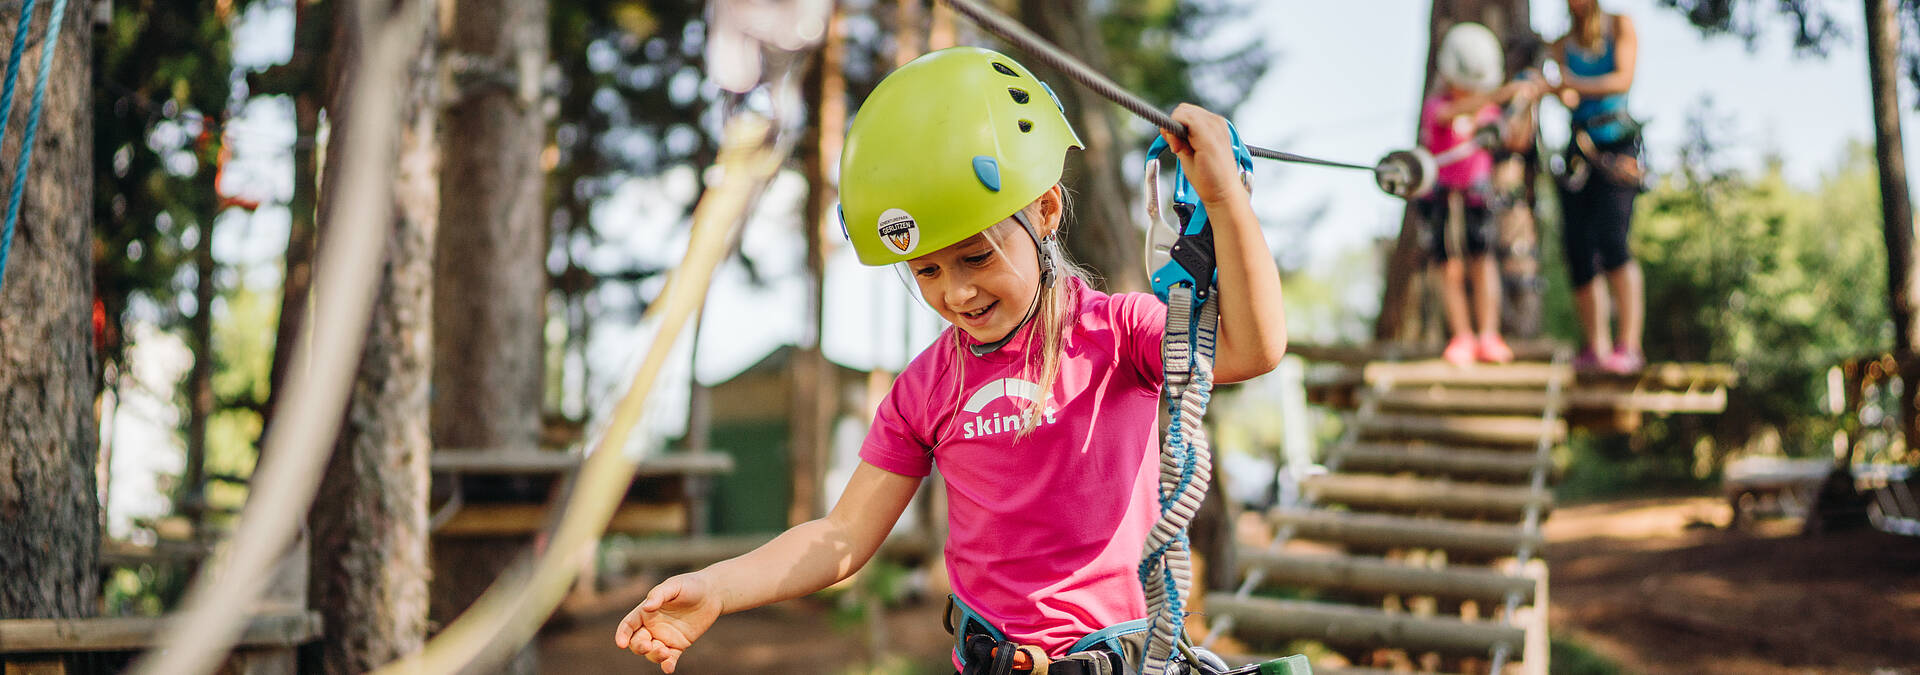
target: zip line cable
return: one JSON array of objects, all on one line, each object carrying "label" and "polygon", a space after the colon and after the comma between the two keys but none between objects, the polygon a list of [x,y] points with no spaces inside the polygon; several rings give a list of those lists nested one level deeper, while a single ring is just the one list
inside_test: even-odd
[{"label": "zip line cable", "polygon": [[[971,0],[940,0],[991,33],[1021,48],[1040,61],[1063,73],[1083,86],[1126,109],[1138,117],[1185,139],[1187,135],[1186,127],[1146,101],[1036,34],[1015,20]],[[1248,145],[1247,149],[1253,156],[1287,162],[1353,170],[1378,171],[1378,167],[1324,159]]]}]

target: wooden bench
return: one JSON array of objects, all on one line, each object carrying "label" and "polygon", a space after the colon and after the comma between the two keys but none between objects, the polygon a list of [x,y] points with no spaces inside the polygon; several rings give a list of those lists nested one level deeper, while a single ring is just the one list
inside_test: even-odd
[{"label": "wooden bench", "polygon": [[[488,448],[480,449],[439,449],[430,459],[433,473],[451,478],[455,487],[452,498],[439,507],[432,518],[435,535],[455,537],[530,534],[541,530],[548,519],[563,476],[579,468],[585,458],[565,451],[525,448]],[[665,454],[647,459],[637,467],[635,485],[610,520],[608,533],[639,534],[679,533],[696,535],[708,533],[707,504],[713,479],[734,469],[733,457],[719,453]],[[545,483],[546,500],[497,502],[469,500],[460,487],[465,477],[522,477]]]}]

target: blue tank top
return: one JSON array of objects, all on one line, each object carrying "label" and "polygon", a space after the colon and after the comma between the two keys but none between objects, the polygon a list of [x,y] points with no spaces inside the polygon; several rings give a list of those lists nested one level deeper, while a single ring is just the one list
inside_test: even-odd
[{"label": "blue tank top", "polygon": [[[1598,97],[1583,96],[1570,115],[1574,129],[1585,129],[1595,142],[1603,144],[1617,142],[1626,136],[1627,128],[1621,120],[1612,120],[1596,124],[1589,124],[1595,119],[1615,113],[1625,113],[1627,106],[1627,97],[1625,92]],[[1589,53],[1570,40],[1565,47],[1565,65],[1572,75],[1589,78],[1607,75],[1616,71],[1614,35],[1609,30],[1598,53]]]}]

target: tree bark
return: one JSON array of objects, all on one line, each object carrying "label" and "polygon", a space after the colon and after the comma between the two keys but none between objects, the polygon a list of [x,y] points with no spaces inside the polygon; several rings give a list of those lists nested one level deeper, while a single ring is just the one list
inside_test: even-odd
[{"label": "tree bark", "polygon": [[[1126,183],[1120,163],[1126,151],[1124,144],[1132,141],[1116,120],[1113,105],[1102,98],[1085,92],[1065,75],[1030,60],[1022,60],[1058,95],[1086,149],[1068,155],[1066,184],[1077,189],[1063,243],[1069,255],[1104,278],[1104,289],[1110,292],[1147,290],[1146,279],[1140,258],[1142,235],[1132,216],[1133,194]],[[1087,4],[1076,0],[1020,0],[1020,19],[1037,33],[1068,52],[1079,56],[1095,70],[1108,71],[1105,50]]]},{"label": "tree bark", "polygon": [[[1377,341],[1414,342],[1422,333],[1418,280],[1425,267],[1425,254],[1420,247],[1422,223],[1411,201],[1403,214],[1400,231],[1387,262],[1381,308],[1373,330]],[[1426,67],[1420,99],[1423,103],[1432,93],[1436,81],[1438,48],[1445,31],[1457,22],[1472,21],[1488,26],[1509,47],[1532,35],[1529,4],[1522,0],[1435,0],[1431,7]],[[1511,256],[1538,257],[1537,229],[1531,216],[1514,222],[1499,236],[1502,277],[1518,277],[1506,280],[1503,307],[1535,308],[1533,317],[1520,313],[1503,320],[1503,329],[1516,328],[1518,336],[1537,332],[1539,303],[1538,265],[1508,260]],[[1532,194],[1529,189],[1527,201],[1514,207],[1532,214]],[[1508,65],[1510,75],[1518,64],[1509,52]],[[1534,174],[1530,167],[1526,174],[1529,181]]]},{"label": "tree bark", "polygon": [[[22,206],[0,287],[0,524],[0,618],[71,618],[94,614],[99,587],[96,569],[100,532],[95,464],[98,452],[98,425],[94,409],[96,356],[92,345],[91,313],[94,294],[91,253],[92,175],[91,38],[88,3],[69,4],[57,45]],[[46,16],[34,20],[32,46],[23,56],[19,87],[41,79],[38,64]],[[32,96],[18,95],[9,126],[24,128]],[[18,15],[0,17],[0,35],[11,45]],[[0,163],[0,184],[13,184],[13,162]]]},{"label": "tree bark", "polygon": [[[394,223],[388,239],[372,320],[340,434],[308,517],[313,545],[309,597],[324,617],[323,670],[328,673],[360,673],[423,648],[427,625],[428,597],[427,572],[428,407],[431,321],[432,245],[438,202],[434,61],[434,39],[430,34],[406,66],[411,74],[399,95],[400,137],[395,151]],[[337,3],[333,53],[340,85],[356,75],[346,68],[365,45],[350,3]],[[333,136],[327,166],[342,166],[343,139],[354,132],[355,101],[347,100],[347,86],[335,86],[329,108]],[[319,206],[321,226],[327,226],[338,200],[337,181],[326,181]],[[435,2],[407,2],[394,10],[432,14]],[[438,24],[430,19],[421,22],[431,34]]]},{"label": "tree bark", "polygon": [[837,198],[837,191],[829,179],[829,168],[839,161],[847,121],[846,80],[844,75],[843,10],[836,6],[805,88],[813,114],[812,139],[801,148],[801,160],[809,187],[802,224],[807,240],[806,263],[809,330],[794,353],[792,382],[793,392],[789,411],[791,466],[789,524],[798,524],[819,515],[824,468],[828,460],[832,425],[840,396],[831,363],[825,359],[821,345],[824,333],[824,268],[841,230],[831,208]]},{"label": "tree bark", "polygon": [[[507,448],[530,450],[540,447],[543,376],[547,245],[543,154],[547,141],[540,86],[549,51],[548,3],[540,0],[457,0],[446,24],[447,68],[455,87],[441,114],[445,161],[440,189],[440,229],[435,239],[432,446],[443,449]],[[474,601],[532,540],[526,537],[440,538],[433,542],[433,621],[444,626]],[[514,672],[530,672],[534,662],[532,648],[526,646],[507,668]]]},{"label": "tree bark", "polygon": [[270,416],[280,396],[295,342],[303,329],[307,315],[318,231],[316,217],[319,198],[317,143],[320,109],[328,96],[315,55],[326,53],[332,23],[329,3],[296,3],[294,46],[292,61],[267,72],[277,76],[254,91],[290,95],[294,101],[296,138],[292,150],[293,189],[289,204],[289,234],[283,264],[282,301],[276,329],[276,338],[269,378],[271,385],[265,407],[268,412],[264,424],[272,424]]},{"label": "tree bark", "polygon": [[[1902,133],[1898,96],[1898,59],[1901,36],[1898,16],[1892,0],[1866,0],[1865,9],[1870,87],[1874,119],[1876,160],[1879,174],[1884,235],[1888,258],[1888,311],[1894,325],[1894,354],[1903,362],[1914,359],[1920,344],[1920,281],[1913,273],[1916,238],[1904,161]],[[1920,415],[1916,415],[1916,387],[1911,384],[1902,390],[1900,421],[1906,439],[1920,438]]]}]

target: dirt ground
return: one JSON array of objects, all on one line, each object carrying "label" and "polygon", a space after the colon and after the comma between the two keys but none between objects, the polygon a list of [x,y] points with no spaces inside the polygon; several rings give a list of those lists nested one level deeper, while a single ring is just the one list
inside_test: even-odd
[{"label": "dirt ground", "polygon": [[[1812,539],[1797,536],[1793,521],[1764,522],[1754,531],[1727,531],[1728,511],[1719,499],[1695,498],[1626,501],[1561,508],[1548,521],[1552,634],[1556,641],[1572,642],[1632,673],[1679,673],[1920,675],[1920,541],[1865,531]],[[689,675],[756,673],[823,675],[875,672],[868,628],[860,623],[836,627],[829,608],[816,601],[798,601],[726,617],[687,655],[679,672]],[[542,672],[560,675],[659,672],[651,663],[611,647],[612,628],[631,603],[614,593],[548,630],[541,643]],[[889,611],[881,628],[893,646],[892,673],[941,673],[947,646],[935,602]],[[1575,663],[1563,659],[1554,670],[1564,672]]]}]

